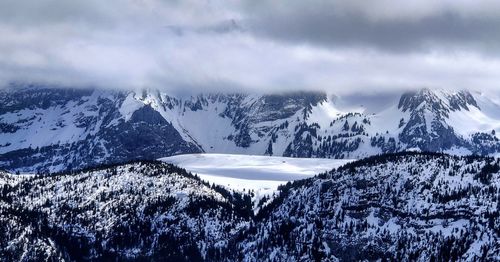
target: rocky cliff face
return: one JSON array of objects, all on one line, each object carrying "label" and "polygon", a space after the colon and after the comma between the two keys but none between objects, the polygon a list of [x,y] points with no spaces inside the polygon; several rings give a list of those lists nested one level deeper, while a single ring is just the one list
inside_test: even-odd
[{"label": "rocky cliff face", "polygon": [[404,143],[409,147],[418,148],[425,151],[436,152],[456,146],[460,147],[464,146],[467,142],[462,140],[446,122],[451,112],[462,111],[468,111],[470,106],[479,109],[475,100],[469,93],[463,92],[455,94],[445,94],[441,97],[427,89],[425,89],[419,92],[404,94],[399,103],[398,108],[405,112],[409,112],[410,115],[408,120],[399,136],[399,140]]},{"label": "rocky cliff face", "polygon": [[[113,163],[136,159],[153,159],[175,154],[205,152],[279,155],[297,157],[357,158],[376,154],[412,150],[466,154],[494,155],[500,153],[500,143],[496,134],[500,129],[500,106],[482,96],[476,97],[468,92],[452,92],[424,90],[403,94],[399,99],[374,112],[369,112],[361,108],[344,110],[335,100],[323,93],[312,92],[266,95],[228,94],[211,94],[186,97],[177,97],[154,90],[135,92],[100,90],[77,90],[39,87],[18,87],[2,91],[0,95],[0,167],[14,171],[44,172],[87,167],[103,163]],[[481,103],[489,110],[482,110]]]}]

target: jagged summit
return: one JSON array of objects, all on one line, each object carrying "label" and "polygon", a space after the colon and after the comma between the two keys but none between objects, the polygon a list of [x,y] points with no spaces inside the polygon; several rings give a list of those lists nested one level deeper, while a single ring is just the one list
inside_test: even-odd
[{"label": "jagged summit", "polygon": [[424,88],[418,91],[407,92],[402,95],[398,106],[403,112],[427,109],[431,111],[446,114],[452,111],[469,110],[470,105],[479,108],[479,107],[476,101],[470,92],[464,90],[462,91],[447,91],[442,89],[438,90],[432,90],[428,88]]}]

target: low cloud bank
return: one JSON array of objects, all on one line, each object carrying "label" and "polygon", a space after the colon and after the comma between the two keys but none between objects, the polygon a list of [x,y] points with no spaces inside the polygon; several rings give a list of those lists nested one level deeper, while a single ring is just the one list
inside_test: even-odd
[{"label": "low cloud bank", "polygon": [[96,1],[69,1],[55,0],[20,1],[7,0],[0,3],[0,80],[3,86],[13,82],[38,83],[68,86],[86,86],[129,89],[156,88],[169,91],[196,92],[218,91],[277,92],[299,90],[323,90],[334,93],[379,92],[426,87],[431,88],[498,90],[500,63],[498,49],[500,45],[499,8],[491,8],[492,1],[439,1],[409,1],[402,5],[380,0],[367,5],[365,1],[246,1],[225,2],[221,1]]}]

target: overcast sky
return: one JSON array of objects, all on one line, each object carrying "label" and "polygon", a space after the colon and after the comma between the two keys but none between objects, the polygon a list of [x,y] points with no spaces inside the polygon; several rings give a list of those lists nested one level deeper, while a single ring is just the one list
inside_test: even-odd
[{"label": "overcast sky", "polygon": [[0,80],[3,84],[11,82],[37,82],[63,85],[126,88],[159,88],[167,90],[190,90],[201,92],[214,89],[272,90],[320,89],[338,93],[357,91],[372,91],[428,87],[437,88],[500,90],[500,1],[460,0],[408,0],[404,1],[372,0],[325,1],[315,0],[233,0],[173,0],[169,1],[149,0],[1,0],[0,5]]}]

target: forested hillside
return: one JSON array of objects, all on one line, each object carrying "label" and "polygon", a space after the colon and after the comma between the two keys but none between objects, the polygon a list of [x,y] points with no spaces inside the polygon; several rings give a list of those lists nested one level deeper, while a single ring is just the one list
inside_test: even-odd
[{"label": "forested hillside", "polygon": [[0,174],[0,255],[7,261],[72,260],[107,260],[112,259],[198,261],[295,261],[314,260],[318,261],[384,260],[403,261],[500,260],[500,218],[499,214],[500,178],[500,161],[494,158],[474,157],[459,157],[439,154],[417,153],[400,153],[373,157],[352,163],[310,179],[296,181],[281,187],[274,199],[263,199],[260,204],[260,212],[254,215],[252,211],[251,195],[232,192],[218,186],[210,185],[182,169],[160,162],[139,162],[47,176]]}]

